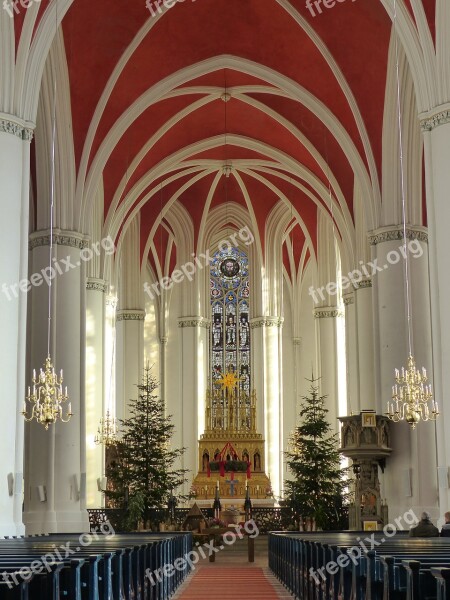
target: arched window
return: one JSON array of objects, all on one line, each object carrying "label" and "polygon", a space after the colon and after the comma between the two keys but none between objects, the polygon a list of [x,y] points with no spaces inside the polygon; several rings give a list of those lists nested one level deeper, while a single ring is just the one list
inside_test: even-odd
[{"label": "arched window", "polygon": [[214,383],[224,374],[230,371],[234,372],[239,380],[238,397],[249,397],[251,386],[250,353],[251,349],[250,339],[249,308],[249,272],[248,257],[245,252],[236,248],[226,248],[215,253],[211,264],[210,277],[210,293],[212,317],[211,342],[211,371],[212,387],[216,389],[220,386]]}]

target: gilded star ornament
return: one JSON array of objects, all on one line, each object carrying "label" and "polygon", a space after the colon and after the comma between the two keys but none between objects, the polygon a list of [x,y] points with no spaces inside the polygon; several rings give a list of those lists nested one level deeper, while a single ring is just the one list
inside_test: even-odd
[{"label": "gilded star ornament", "polygon": [[215,381],[222,386],[222,389],[228,390],[230,394],[233,394],[237,386],[238,382],[245,378],[238,378],[232,370],[228,370],[227,373],[221,373],[221,378]]}]

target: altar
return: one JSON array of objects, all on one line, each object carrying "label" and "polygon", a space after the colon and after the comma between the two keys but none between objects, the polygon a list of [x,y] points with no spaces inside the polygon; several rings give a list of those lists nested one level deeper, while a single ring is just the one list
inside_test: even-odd
[{"label": "altar", "polygon": [[215,383],[221,384],[220,388],[216,385],[215,390],[207,392],[205,415],[205,430],[198,443],[199,470],[192,483],[191,490],[192,496],[199,507],[211,507],[214,500],[218,495],[223,508],[228,507],[238,508],[242,513],[247,492],[254,506],[272,507],[275,503],[269,476],[265,471],[265,446],[263,436],[257,432],[256,423],[257,400],[255,391],[247,394],[237,387],[239,380],[231,370]]}]

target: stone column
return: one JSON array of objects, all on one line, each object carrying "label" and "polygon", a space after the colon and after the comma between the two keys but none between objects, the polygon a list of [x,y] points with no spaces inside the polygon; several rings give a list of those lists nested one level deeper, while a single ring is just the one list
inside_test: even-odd
[{"label": "stone column", "polygon": [[[391,399],[395,368],[406,367],[409,349],[405,293],[405,262],[404,255],[408,255],[408,261],[411,302],[411,333],[412,349],[417,368],[424,366],[432,374],[431,334],[427,234],[424,227],[407,227],[407,253],[404,249],[402,226],[384,228],[370,233],[370,242],[373,248],[373,256],[380,270],[374,278],[374,287],[377,329],[377,344],[380,384],[380,395],[377,399],[376,411],[383,415],[387,409],[387,402]],[[423,510],[428,510],[434,518],[438,518],[435,425],[431,422],[420,422],[414,431],[404,422],[391,424],[393,454],[388,461],[384,476],[382,496],[388,499],[390,515],[394,517],[400,516],[412,507],[418,514]]]},{"label": "stone column", "polygon": [[20,414],[25,393],[24,376],[26,357],[26,326],[27,296],[26,289],[19,288],[19,282],[27,280],[28,259],[29,163],[30,142],[33,136],[30,125],[10,115],[0,114],[0,179],[2,191],[0,195],[0,211],[3,217],[0,226],[0,250],[2,258],[2,292],[0,296],[0,327],[1,333],[0,358],[2,366],[2,387],[4,398],[2,419],[0,426],[0,535],[21,535],[25,532],[22,520],[23,482],[23,456],[24,428],[23,419]]},{"label": "stone column", "polygon": [[[67,424],[59,421],[45,430],[43,426],[34,421],[28,424],[24,519],[28,533],[51,532],[75,532],[88,530],[86,506],[86,413],[84,388],[85,362],[85,254],[86,242],[80,234],[73,232],[54,231],[53,238],[54,249],[53,278],[51,288],[52,300],[50,352],[56,372],[64,369],[64,383],[67,387],[74,414]],[[49,232],[39,232],[30,236],[30,247],[32,254],[30,269],[32,282],[30,320],[32,324],[29,349],[31,367],[38,371],[44,364],[47,353],[47,325],[49,289],[44,274],[49,272]],[[26,373],[27,383],[31,385],[31,373]]]},{"label": "stone column", "polygon": [[448,224],[450,220],[450,206],[448,200],[450,185],[450,114],[449,105],[434,108],[421,122],[425,145],[425,167],[428,227],[430,235],[429,249],[430,263],[430,278],[433,356],[433,378],[435,398],[439,401],[440,416],[436,424],[437,436],[438,464],[443,474],[439,488],[440,515],[449,510],[450,500],[448,469],[450,462],[450,412],[447,402],[450,397],[450,311],[448,307],[448,301],[450,297],[450,287],[448,251]]},{"label": "stone column", "polygon": [[144,344],[144,327],[145,311],[132,309],[122,309],[117,312],[116,319],[116,414],[118,419],[126,419],[129,415],[128,410],[129,400],[137,398],[138,391],[136,386],[142,382],[143,368]]},{"label": "stone column", "polygon": [[86,393],[86,462],[87,466],[86,473],[86,501],[89,508],[97,508],[102,506],[103,494],[99,490],[97,480],[102,478],[104,473],[104,446],[94,443],[100,421],[110,407],[106,405],[106,398],[104,392],[104,384],[105,370],[104,355],[105,333],[104,329],[105,319],[105,295],[107,288],[105,281],[94,278],[89,278],[86,285],[86,379],[85,383]]},{"label": "stone column", "polygon": [[[339,384],[339,366],[338,362],[340,358],[338,350],[337,329],[338,324],[336,319],[344,319],[344,314],[341,310],[334,307],[323,307],[314,309],[314,315],[317,320],[319,329],[319,342],[320,372],[318,376],[320,377],[321,394],[327,396],[325,405],[328,410],[328,418],[333,430],[337,433],[339,430],[338,415],[340,403],[339,400],[340,393]],[[341,400],[346,403],[346,397]]]},{"label": "stone column", "polygon": [[[204,433],[205,425],[205,405],[208,377],[207,367],[208,363],[208,339],[210,324],[208,320],[198,316],[192,317],[181,317],[178,321],[180,336],[180,375],[181,379],[180,386],[181,392],[179,406],[179,421],[182,425],[182,446],[187,449],[182,459],[182,467],[190,470],[188,477],[189,481],[185,485],[182,493],[188,493],[191,481],[198,472],[198,442],[200,435]],[[173,408],[173,401],[170,406]]]}]

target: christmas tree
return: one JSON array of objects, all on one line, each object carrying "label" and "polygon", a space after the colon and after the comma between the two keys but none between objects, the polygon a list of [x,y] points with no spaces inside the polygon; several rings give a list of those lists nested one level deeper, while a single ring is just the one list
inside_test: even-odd
[{"label": "christmas tree", "polygon": [[138,398],[130,401],[128,418],[120,421],[121,438],[114,449],[115,459],[110,461],[106,469],[106,475],[108,479],[108,489],[105,494],[110,506],[127,509],[126,518],[119,524],[126,529],[136,528],[138,521],[149,522],[151,509],[167,508],[169,498],[173,502],[173,494],[177,488],[187,481],[186,477],[187,469],[175,468],[175,464],[185,449],[171,449],[170,444],[174,429],[170,416],[166,416],[164,404],[154,393],[158,386],[148,366],[144,369],[143,381],[138,387]]},{"label": "christmas tree", "polygon": [[332,434],[330,425],[326,419],[328,411],[325,407],[326,396],[320,396],[316,378],[312,376],[309,396],[302,397],[300,415],[302,424],[295,429],[291,436],[290,449],[286,454],[288,467],[294,478],[285,482],[286,498],[295,515],[305,523],[309,520],[313,527],[324,529],[339,529],[345,527],[345,493],[348,483],[346,479],[347,469],[341,468],[341,458],[338,450],[339,442],[337,434]]}]

